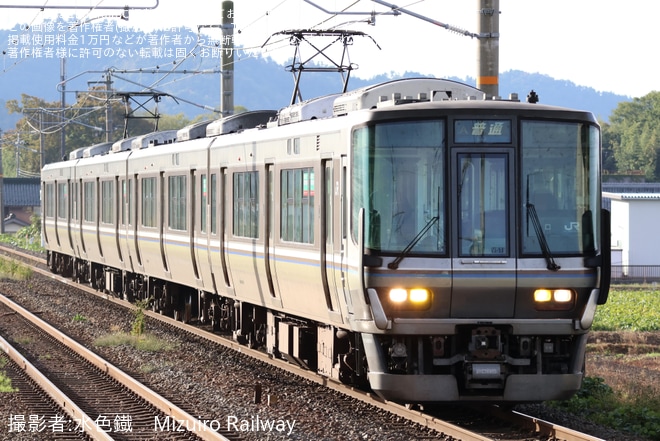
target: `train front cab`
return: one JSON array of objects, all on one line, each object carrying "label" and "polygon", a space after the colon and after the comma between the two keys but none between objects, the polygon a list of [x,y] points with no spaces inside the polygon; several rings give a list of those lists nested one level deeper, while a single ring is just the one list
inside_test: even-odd
[{"label": "train front cab", "polygon": [[[352,325],[363,328],[362,340],[369,369],[370,386],[385,398],[409,402],[475,400],[522,402],[569,398],[581,386],[587,335],[597,304],[606,301],[609,270],[609,230],[600,214],[599,137],[595,121],[540,121],[515,117],[514,111],[505,117],[470,117],[441,119],[402,124],[394,122],[356,129],[352,162],[352,233],[365,257],[356,284],[364,280],[364,296],[370,304],[370,320],[356,320]],[[412,232],[406,238],[400,218],[408,211]],[[543,198],[549,191],[561,205],[552,208]]]}]

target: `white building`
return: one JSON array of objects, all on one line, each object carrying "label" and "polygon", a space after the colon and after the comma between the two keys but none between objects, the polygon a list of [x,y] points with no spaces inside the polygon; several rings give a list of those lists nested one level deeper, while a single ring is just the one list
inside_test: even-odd
[{"label": "white building", "polygon": [[[647,265],[660,266],[660,234],[658,234],[658,220],[660,216],[660,193],[623,193],[603,192],[603,198],[610,199],[611,206],[612,265],[634,266]],[[624,268],[624,273],[628,272]]]}]

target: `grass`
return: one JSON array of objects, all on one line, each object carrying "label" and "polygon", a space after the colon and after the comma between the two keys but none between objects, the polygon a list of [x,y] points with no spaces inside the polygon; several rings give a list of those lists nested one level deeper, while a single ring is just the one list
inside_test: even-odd
[{"label": "grass", "polygon": [[[0,393],[4,393],[15,392],[18,390],[12,386],[11,379],[7,377],[3,371],[0,371]],[[6,364],[6,359],[0,357],[0,369],[4,368]]]},{"label": "grass", "polygon": [[166,342],[159,338],[149,333],[143,333],[139,336],[129,333],[119,332],[105,335],[96,339],[94,343],[95,346],[105,347],[130,346],[139,350],[150,352],[156,352],[172,350],[175,348],[173,344]]},{"label": "grass", "polygon": [[633,331],[637,332],[648,331],[660,331],[660,290],[653,286],[624,286],[620,287],[614,286],[610,293],[607,303],[598,307],[593,327],[594,331]]},{"label": "grass", "polygon": [[72,322],[81,323],[83,323],[87,321],[87,318],[83,315],[79,313],[76,313],[72,319]]},{"label": "grass", "polygon": [[0,278],[10,279],[17,280],[25,280],[29,279],[32,275],[32,270],[28,267],[16,261],[10,259],[0,258]]},{"label": "grass", "polygon": [[660,440],[660,398],[649,392],[634,396],[627,396],[617,392],[605,382],[604,378],[596,377],[586,377],[580,391],[568,401],[550,403],[551,406],[562,409],[589,421],[621,431],[625,431],[650,440]]},{"label": "grass", "polygon": [[595,376],[586,376],[580,391],[568,401],[548,403],[553,407],[560,408],[607,427],[628,432],[648,440],[660,441],[660,384],[658,380],[660,373],[660,354],[657,347],[644,341],[643,333],[660,332],[660,293],[654,285],[644,286],[613,286],[607,304],[599,306],[592,330],[616,333],[616,343],[588,344],[589,357],[593,358],[597,371]]}]

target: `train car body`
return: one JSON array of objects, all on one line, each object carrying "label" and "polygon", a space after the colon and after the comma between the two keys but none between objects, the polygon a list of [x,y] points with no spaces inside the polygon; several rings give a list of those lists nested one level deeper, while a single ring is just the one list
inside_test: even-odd
[{"label": "train car body", "polygon": [[595,118],[588,112],[510,101],[486,101],[478,89],[446,80],[408,78],[270,111],[250,112],[180,130],[175,138],[153,135],[156,143],[120,141],[104,154],[86,157],[73,153],[67,161],[46,165],[42,171],[43,229],[50,268],[127,299],[151,299],[153,308],[185,321],[197,321],[232,333],[236,339],[335,379],[367,385],[384,398],[410,403],[448,401],[526,402],[568,398],[581,386],[587,335],[598,304],[606,302],[609,283],[609,217],[600,207],[600,132]]}]

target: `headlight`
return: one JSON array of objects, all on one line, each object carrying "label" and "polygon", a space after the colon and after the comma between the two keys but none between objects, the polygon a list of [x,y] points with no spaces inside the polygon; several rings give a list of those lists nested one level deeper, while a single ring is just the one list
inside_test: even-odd
[{"label": "headlight", "polygon": [[392,288],[388,294],[389,302],[397,309],[402,310],[409,309],[411,310],[426,309],[430,308],[431,298],[431,293],[428,289],[420,288],[405,289],[403,288]]},{"label": "headlight", "polygon": [[570,290],[566,289],[559,289],[554,291],[554,301],[562,303],[571,302],[573,298],[572,292]]},{"label": "headlight", "polygon": [[572,309],[575,298],[574,292],[569,289],[536,289],[534,292],[534,299],[537,310],[567,310]]},{"label": "headlight", "polygon": [[534,298],[535,302],[548,302],[552,300],[552,291],[545,289],[536,289],[534,293]]},{"label": "headlight", "polygon": [[389,295],[390,301],[397,304],[402,303],[406,301],[408,297],[407,291],[404,289],[395,288],[390,290]]},{"label": "headlight", "polygon": [[430,296],[428,290],[424,289],[412,289],[411,288],[409,297],[411,302],[418,304],[424,303],[428,301]]}]

